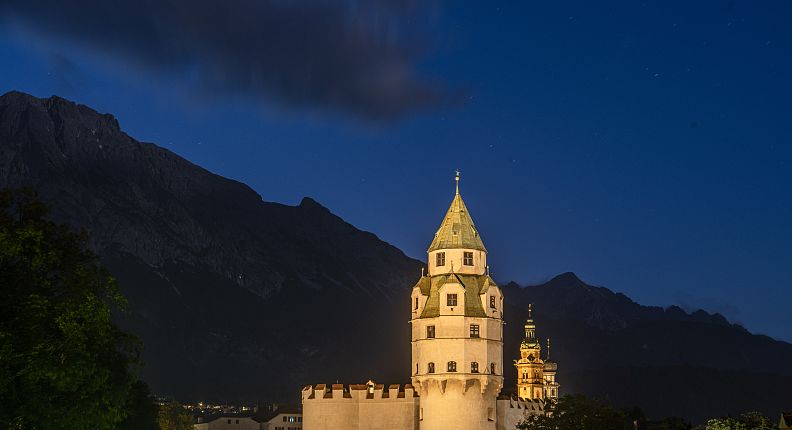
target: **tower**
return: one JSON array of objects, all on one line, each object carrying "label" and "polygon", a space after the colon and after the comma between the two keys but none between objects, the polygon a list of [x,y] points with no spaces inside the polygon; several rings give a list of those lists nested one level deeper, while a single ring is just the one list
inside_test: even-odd
[{"label": "tower", "polygon": [[528,313],[528,318],[525,325],[525,337],[521,343],[520,348],[520,358],[514,362],[516,369],[517,367],[518,396],[525,399],[544,399],[544,362],[541,358],[541,346],[539,341],[536,337],[536,326],[532,318],[532,305],[529,304]]},{"label": "tower", "polygon": [[544,362],[544,391],[545,399],[558,400],[559,384],[556,380],[557,365],[558,364],[550,360],[550,340],[548,337],[547,342],[547,349],[546,358]]},{"label": "tower", "polygon": [[445,430],[496,429],[496,399],[503,385],[502,338],[503,297],[499,288],[490,277],[487,268],[487,251],[459,192],[459,172],[456,177],[456,194],[428,249],[428,270],[413,287],[411,296],[412,368],[412,382],[420,396],[420,430]]}]

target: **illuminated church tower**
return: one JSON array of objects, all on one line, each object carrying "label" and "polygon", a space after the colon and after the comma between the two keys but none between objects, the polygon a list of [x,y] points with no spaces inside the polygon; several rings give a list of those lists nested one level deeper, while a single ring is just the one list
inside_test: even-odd
[{"label": "illuminated church tower", "polygon": [[428,250],[428,273],[424,274],[413,288],[411,296],[412,366],[412,382],[420,396],[419,422],[421,430],[454,430],[496,429],[496,399],[503,385],[502,339],[503,321],[503,300],[501,291],[489,276],[486,249],[459,192],[459,173],[457,172],[456,194]]},{"label": "illuminated church tower", "polygon": [[549,359],[550,342],[548,338],[547,350],[547,360],[541,360],[541,345],[536,335],[536,326],[532,317],[532,305],[529,304],[528,313],[528,318],[525,325],[525,336],[520,346],[520,358],[514,361],[517,372],[517,394],[521,399],[538,400],[557,399],[559,385],[555,378],[557,364]]}]

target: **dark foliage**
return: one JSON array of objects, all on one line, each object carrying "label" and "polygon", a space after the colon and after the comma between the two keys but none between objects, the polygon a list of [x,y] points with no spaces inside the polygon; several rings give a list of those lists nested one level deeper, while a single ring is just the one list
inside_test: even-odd
[{"label": "dark foliage", "polygon": [[85,248],[86,237],[45,219],[47,208],[36,200],[33,192],[4,190],[0,194],[0,404],[0,427],[23,429],[113,429],[125,417],[128,394],[134,380],[129,365],[137,360],[138,346],[133,337],[110,322],[111,309],[123,307],[125,302],[117,290],[115,282],[97,263],[97,257]]},{"label": "dark foliage", "polygon": [[143,381],[137,381],[132,385],[127,402],[127,415],[123,422],[118,426],[118,430],[161,430],[158,423],[159,413],[159,408],[148,386]]}]

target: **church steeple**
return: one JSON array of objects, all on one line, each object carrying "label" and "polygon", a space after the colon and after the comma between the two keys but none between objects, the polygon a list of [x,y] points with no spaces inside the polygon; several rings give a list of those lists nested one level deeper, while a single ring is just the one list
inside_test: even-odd
[{"label": "church steeple", "polygon": [[541,357],[541,345],[536,335],[536,325],[533,318],[532,311],[532,304],[528,305],[528,317],[525,324],[525,336],[520,345],[520,358],[514,362],[516,368],[518,373],[518,396],[527,399],[544,399],[546,393],[544,371],[545,364]]}]

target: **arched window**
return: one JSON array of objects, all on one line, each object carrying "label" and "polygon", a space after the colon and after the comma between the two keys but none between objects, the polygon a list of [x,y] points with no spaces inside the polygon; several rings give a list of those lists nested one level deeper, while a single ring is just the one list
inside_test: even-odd
[{"label": "arched window", "polygon": [[447,364],[447,371],[450,372],[455,372],[457,371],[456,366],[456,362],[454,361],[449,361]]},{"label": "arched window", "polygon": [[433,362],[429,362],[428,365],[428,373],[435,373],[435,364]]},{"label": "arched window", "polygon": [[477,362],[472,362],[471,365],[471,373],[479,373],[479,366]]}]

